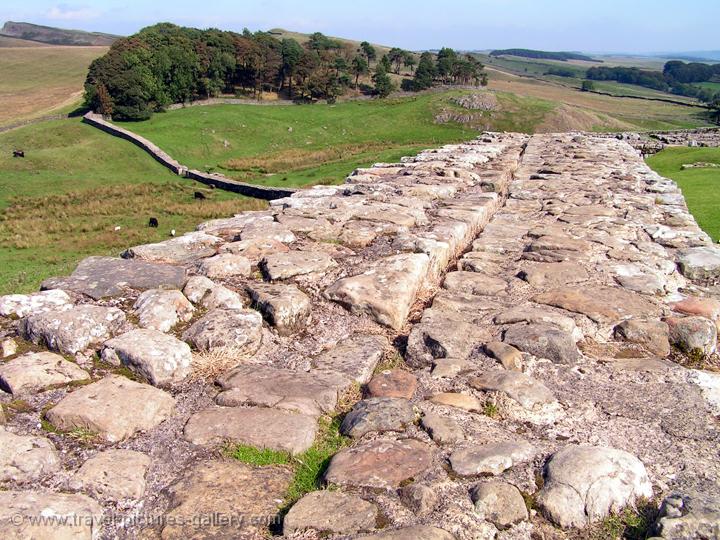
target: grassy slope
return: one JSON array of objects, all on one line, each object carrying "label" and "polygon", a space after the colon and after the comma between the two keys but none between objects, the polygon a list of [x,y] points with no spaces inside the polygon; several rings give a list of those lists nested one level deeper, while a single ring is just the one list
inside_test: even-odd
[{"label": "grassy slope", "polygon": [[[180,233],[194,228],[203,219],[229,215],[245,208],[258,208],[265,204],[219,191],[208,192],[209,201],[196,202],[192,197],[197,185],[175,177],[138,148],[72,119],[42,123],[0,134],[0,224],[0,294],[35,290],[42,278],[70,272],[77,261],[84,256],[92,254],[116,255],[130,245],[164,239],[173,227]],[[9,157],[12,147],[24,148],[27,156],[24,160]],[[161,225],[157,230],[146,227],[149,215],[158,217]],[[122,227],[120,231],[113,231],[116,226]]]},{"label": "grassy slope", "polygon": [[33,47],[0,47],[0,71],[3,75],[0,79],[0,127],[22,120],[54,112],[63,107],[79,103],[88,66],[92,60],[106,53],[107,47],[69,47],[40,45]]},{"label": "grassy slope", "polygon": [[11,47],[49,47],[50,45],[12,37],[0,35],[0,48]]},{"label": "grassy slope", "polygon": [[700,83],[694,83],[694,86],[699,86],[699,87],[711,89],[711,90],[720,92],[720,82],[702,82]]},{"label": "grassy slope", "polygon": [[[537,77],[543,80],[560,85],[580,88],[586,71],[590,67],[596,67],[604,64],[577,61],[573,62],[564,62],[548,60],[541,60],[523,59],[511,57],[491,57],[484,55],[480,55],[480,59],[489,66],[517,75]],[[670,99],[695,104],[698,100],[635,85],[620,83],[613,81],[594,81],[596,90],[619,96],[627,95],[640,97]],[[558,67],[575,71],[575,77],[560,77],[546,74],[549,69]]]},{"label": "grassy slope", "polygon": [[557,84],[551,81],[519,76],[497,66],[491,66],[490,75],[490,88],[497,91],[513,93],[519,96],[532,97],[565,104],[569,107],[597,117],[595,123],[587,126],[576,126],[581,129],[604,131],[681,129],[709,125],[706,109],[652,101],[645,101],[627,98],[620,98],[579,91],[573,88]]},{"label": "grassy slope", "polygon": [[[476,130],[455,124],[439,125],[434,123],[434,114],[444,107],[451,107],[450,97],[460,93],[455,91],[399,99],[345,102],[332,106],[321,104],[309,106],[221,106],[189,108],[156,115],[149,121],[124,125],[153,141],[182,163],[204,170],[219,170],[231,176],[263,184],[298,186],[314,183],[339,183],[354,168],[375,162],[396,160],[403,155],[412,155],[421,149],[469,139],[478,135]],[[517,111],[518,115],[500,114],[492,122],[497,128],[529,131],[542,120],[544,110],[552,109],[552,104],[541,104],[537,99],[525,99],[506,96],[507,109]],[[340,148],[343,152],[327,154],[327,148]],[[286,167],[276,166],[283,157],[288,158]]]},{"label": "grassy slope", "polygon": [[708,162],[720,164],[720,148],[699,148],[671,147],[649,158],[648,163],[655,171],[664,176],[675,180],[681,189],[691,212],[702,229],[710,235],[716,242],[720,240],[720,169],[714,168],[701,169],[681,170],[682,164],[690,164],[698,162]]}]

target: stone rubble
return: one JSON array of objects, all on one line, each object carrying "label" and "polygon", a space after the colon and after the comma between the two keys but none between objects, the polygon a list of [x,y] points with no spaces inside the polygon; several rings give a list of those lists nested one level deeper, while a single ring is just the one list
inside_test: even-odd
[{"label": "stone rubble", "polygon": [[[356,170],[343,185],[308,188],[272,202],[268,209],[201,223],[195,232],[159,243],[129,248],[121,258],[89,257],[70,276],[45,280],[41,294],[0,296],[0,328],[4,359],[0,364],[0,508],[1,537],[174,538],[260,538],[271,533],[291,538],[446,540],[592,537],[606,516],[643,503],[660,511],[651,533],[667,539],[717,536],[720,466],[717,460],[720,408],[717,339],[720,317],[720,250],[696,225],[676,184],[653,173],[626,141],[580,133],[534,135],[486,133],[473,141],[426,151],[397,163]],[[294,475],[330,438],[338,448],[314,486],[330,488],[286,499]],[[50,523],[33,532],[28,518],[16,526],[10,516],[34,516],[49,510],[65,516],[126,512],[127,521],[92,521],[67,532]],[[249,465],[232,458],[252,449],[288,465]],[[147,513],[165,519],[139,524],[129,517]],[[241,518],[240,522],[207,519],[221,514]],[[206,519],[200,532],[191,520]]]}]

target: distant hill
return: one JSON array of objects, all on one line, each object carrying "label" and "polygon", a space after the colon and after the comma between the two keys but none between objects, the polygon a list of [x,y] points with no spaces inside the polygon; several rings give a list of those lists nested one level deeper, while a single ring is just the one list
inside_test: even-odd
[{"label": "distant hill", "polygon": [[554,52],[525,49],[504,49],[502,50],[494,50],[490,52],[490,56],[514,56],[527,58],[555,60],[560,61],[577,60],[593,62],[602,62],[601,60],[597,60],[585,55],[569,52]]},{"label": "distant hill", "polygon": [[720,51],[691,51],[687,52],[663,53],[658,53],[654,56],[688,61],[707,62],[720,61]]},{"label": "distant hill", "polygon": [[93,46],[109,46],[121,36],[95,32],[88,32],[79,30],[63,29],[32,24],[30,23],[7,21],[0,31],[0,36],[54,45]]}]

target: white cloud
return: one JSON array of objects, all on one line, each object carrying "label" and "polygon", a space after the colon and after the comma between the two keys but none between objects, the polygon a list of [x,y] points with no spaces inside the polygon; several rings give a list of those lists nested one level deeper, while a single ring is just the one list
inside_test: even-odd
[{"label": "white cloud", "polygon": [[46,14],[46,18],[54,20],[73,21],[85,21],[95,19],[99,17],[101,13],[86,6],[72,6],[65,4],[58,4],[50,9]]}]

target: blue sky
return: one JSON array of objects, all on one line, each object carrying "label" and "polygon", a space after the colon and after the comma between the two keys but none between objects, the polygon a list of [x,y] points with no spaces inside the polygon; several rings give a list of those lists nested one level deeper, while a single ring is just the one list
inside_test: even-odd
[{"label": "blue sky", "polygon": [[635,52],[713,50],[720,49],[720,0],[414,0],[363,0],[350,2],[322,0],[256,0],[83,0],[63,2],[48,0],[0,0],[0,19],[127,34],[159,21],[204,28],[211,26],[229,30],[283,28],[306,32],[315,31],[412,49],[437,48],[447,46],[462,49],[480,49],[518,47],[552,50],[581,50],[595,52]]}]

